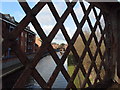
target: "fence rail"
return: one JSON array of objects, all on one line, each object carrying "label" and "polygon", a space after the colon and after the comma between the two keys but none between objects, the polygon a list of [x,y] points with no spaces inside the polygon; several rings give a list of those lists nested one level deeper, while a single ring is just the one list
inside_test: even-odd
[{"label": "fence rail", "polygon": [[[85,87],[88,83],[88,87],[97,83],[102,83],[107,77],[108,76],[108,80],[112,80],[111,79],[112,76],[109,76],[110,75],[112,71],[108,71],[110,65],[107,64],[109,64],[113,65],[113,63],[108,63],[111,59],[111,51],[112,41],[111,36],[112,31],[110,28],[109,21],[107,17],[109,8],[113,4],[106,5],[106,3],[98,3],[93,2],[88,3],[90,4],[88,8],[86,8],[84,3],[79,1],[80,7],[83,11],[84,15],[81,21],[79,22],[75,13],[73,9],[77,2],[73,0],[73,3],[68,0],[65,2],[67,6],[67,8],[61,16],[59,16],[59,15],[53,3],[54,2],[39,2],[31,9],[26,1],[24,0],[26,2],[20,2],[20,0],[18,0],[19,3],[23,9],[26,14],[26,15],[20,22],[12,32],[8,33],[4,31],[3,35],[2,35],[4,39],[3,44],[3,55],[9,47],[14,51],[16,55],[24,66],[25,66],[25,68],[18,79],[13,87],[14,88],[20,88],[24,87],[26,81],[30,75],[33,77],[42,88],[51,88],[59,72],[61,71],[68,84],[65,88],[76,88],[76,86],[74,83],[75,77],[80,69],[85,79],[81,85],[81,88],[85,88]],[[41,48],[40,46],[39,50],[31,62],[28,58],[21,50],[18,46],[15,40],[22,31],[30,22],[31,22],[38,34],[41,38],[43,42]],[[48,82],[45,81],[35,68],[41,57],[47,50],[50,54],[54,60],[57,66],[56,67]],[[48,36],[47,36],[36,18],[36,15],[40,12],[45,5],[48,5],[49,8],[56,21],[57,22],[52,30]],[[68,47],[67,47],[65,52],[60,60],[53,48],[51,44],[52,41],[57,33],[58,33],[59,29],[61,29],[63,35],[68,44]],[[77,62],[77,64],[73,74],[70,78],[70,76],[66,70],[63,65],[66,59],[70,52],[71,51],[72,52]],[[70,38],[65,27],[63,23],[64,23],[67,18],[70,13],[72,17],[74,22],[75,23],[77,28],[75,33],[71,39]],[[74,46],[74,44],[79,35],[80,35],[85,46],[85,47],[81,55],[82,56],[79,56]],[[87,21],[91,33],[87,41],[83,30],[82,29],[86,21]],[[87,72],[83,64],[86,53],[89,55],[91,62],[90,66]],[[89,15],[92,10],[96,20],[94,27],[92,24],[91,18],[90,20]],[[96,49],[94,55],[93,54],[91,50],[90,45],[93,39],[94,39],[95,45],[96,45]],[[96,76],[93,84],[90,79],[91,78],[89,78],[93,69],[94,69]],[[100,58],[100,65],[98,69],[96,63],[96,62],[98,54],[99,54]],[[94,33],[97,31],[97,27],[99,27],[101,36],[99,39],[98,36]],[[105,28],[102,28],[102,26],[100,20],[103,15],[103,19],[105,22]],[[103,80],[100,74],[102,71],[103,68],[105,72],[105,76]],[[104,52],[101,51],[101,46],[103,41],[103,43],[105,48]],[[98,14],[96,9],[94,8],[98,8],[101,12]],[[112,68],[113,72],[114,71],[113,69],[115,68]]]}]

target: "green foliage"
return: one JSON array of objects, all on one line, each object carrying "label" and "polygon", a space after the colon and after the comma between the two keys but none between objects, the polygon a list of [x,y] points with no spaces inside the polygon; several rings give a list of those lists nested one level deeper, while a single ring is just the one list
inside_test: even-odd
[{"label": "green foliage", "polygon": [[[86,32],[84,32],[86,40],[87,41],[83,43],[83,42],[82,38],[79,36],[76,41],[74,45],[75,48],[79,56],[81,56],[85,48],[85,44],[84,43],[87,43],[88,39],[89,39],[90,33]],[[69,56],[68,57],[68,72],[70,75],[71,76],[75,68],[76,64],[75,60],[73,59],[75,59],[72,53],[70,52]],[[88,53],[87,51],[86,54],[83,60],[83,64],[86,71],[87,73],[89,68],[90,67],[91,63],[92,62]],[[83,76],[81,71],[79,71],[74,82],[77,87],[79,87],[81,82],[83,82],[84,79],[82,78],[85,76]],[[93,56],[94,56],[97,48],[97,46],[93,37],[89,46],[90,49]],[[93,68],[89,78],[93,84],[94,82],[94,81],[96,77],[96,73],[94,69],[95,68]],[[96,58],[96,61],[95,62],[98,69],[100,68],[101,59],[99,53]],[[105,47],[104,42],[102,42],[100,48],[103,56],[105,49]],[[103,80],[104,74],[105,76],[104,68],[102,68],[100,75]],[[96,36],[97,35],[98,42],[100,39],[100,32],[97,32]],[[80,76],[81,78],[78,77]]]},{"label": "green foliage", "polygon": [[72,66],[75,65],[75,57],[74,59],[72,52],[70,55],[69,53],[68,60],[68,66]]},{"label": "green foliage", "polygon": [[[80,88],[80,85],[78,75],[76,75],[76,77],[74,81],[74,85],[75,84],[77,88]],[[68,67],[68,72],[71,77],[74,71],[75,67],[71,65],[71,66]]]}]

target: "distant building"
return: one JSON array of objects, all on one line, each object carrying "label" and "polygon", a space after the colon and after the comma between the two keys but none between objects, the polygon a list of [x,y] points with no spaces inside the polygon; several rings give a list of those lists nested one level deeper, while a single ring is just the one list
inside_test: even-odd
[{"label": "distant building", "polygon": [[42,40],[38,37],[36,37],[35,42],[35,50],[38,51],[40,46],[42,45]]},{"label": "distant building", "polygon": [[39,48],[42,44],[42,40],[38,37],[36,37],[35,42],[38,46]]},{"label": "distant building", "polygon": [[68,46],[69,45],[63,43],[61,44],[60,44],[58,48],[59,48],[60,51],[65,51]]},{"label": "distant building", "polygon": [[[16,40],[19,46],[23,52],[28,53],[34,53],[35,51],[35,40],[36,34],[32,31],[31,31],[29,26],[27,26],[19,35]],[[0,22],[2,22],[2,37],[6,37],[4,35],[7,31],[9,33],[10,32],[17,26],[18,22],[15,21],[14,17],[12,17],[8,14],[1,14],[0,12],[0,16],[3,16],[1,17],[0,18]],[[11,49],[12,48],[8,48],[8,50],[4,55],[4,56],[8,56],[8,57],[14,54]]]},{"label": "distant building", "polygon": [[67,49],[68,45],[69,44],[65,44],[64,46],[65,50]]},{"label": "distant building", "polygon": [[59,45],[60,44],[53,43],[51,44],[54,49],[58,49]]}]

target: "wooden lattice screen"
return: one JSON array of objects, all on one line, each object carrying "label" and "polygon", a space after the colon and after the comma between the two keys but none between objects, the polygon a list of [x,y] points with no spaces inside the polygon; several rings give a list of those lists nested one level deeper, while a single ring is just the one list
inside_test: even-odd
[{"label": "wooden lattice screen", "polygon": [[[73,82],[79,70],[80,69],[85,79],[81,85],[81,88],[84,88],[87,83],[89,87],[90,86],[95,84],[99,81],[100,82],[106,79],[102,79],[100,75],[102,67],[105,71],[105,73],[106,73],[110,73],[108,71],[106,72],[107,69],[107,64],[106,66],[105,60],[107,63],[107,59],[109,59],[110,51],[110,30],[108,30],[108,26],[109,26],[103,12],[101,10],[99,14],[100,15],[98,15],[94,5],[91,2],[88,8],[87,10],[84,5],[83,2],[79,2],[84,13],[84,15],[81,21],[82,22],[79,22],[73,9],[77,2],[73,0],[73,2],[69,2],[69,0],[66,0],[67,9],[65,11],[62,15],[61,18],[59,15],[52,2],[39,2],[31,9],[28,4],[25,0],[22,0],[25,2],[20,2],[21,0],[18,0],[21,6],[26,14],[26,15],[20,22],[17,26],[12,32],[8,33],[4,31],[3,36],[4,39],[3,44],[3,53],[10,47],[12,48],[21,62],[25,67],[25,68],[18,79],[13,88],[19,88],[24,87],[26,81],[30,75],[33,77],[42,88],[51,88],[59,72],[61,71],[64,77],[68,83],[66,87],[67,88],[76,88],[75,84]],[[43,43],[38,52],[32,61],[30,61],[27,57],[20,49],[15,41],[18,36],[30,22],[31,22],[38,34],[41,38],[43,42]],[[35,68],[37,64],[40,60],[41,56],[43,55],[46,50],[48,50],[55,62],[57,66],[49,79],[48,82],[45,81]],[[57,23],[56,24],[48,36],[44,33],[44,31],[41,27],[41,26],[35,16],[39,13],[46,4],[47,4]],[[51,41],[52,41],[59,30],[60,28],[68,44],[68,46],[63,56],[62,57],[60,61],[59,58],[51,45]],[[78,62],[76,67],[72,76],[70,77],[68,73],[64,67],[64,65],[63,65],[70,51],[72,51],[76,61]],[[70,13],[77,27],[76,31],[74,35],[71,40],[63,24],[64,22],[67,18]],[[85,47],[81,56],[79,56],[74,46],[74,44],[76,40],[79,35],[80,35],[82,39],[85,46]],[[91,31],[91,33],[88,39],[87,41],[82,30],[82,28],[85,23],[85,21],[87,21],[90,29]],[[85,69],[83,63],[86,54],[87,52],[89,56],[91,61],[91,64],[88,70],[88,73]],[[90,18],[88,17],[91,10],[93,10],[96,20],[94,27],[92,25]],[[90,43],[91,43],[93,38],[94,38],[96,46],[97,46],[94,56],[91,52],[90,45]],[[93,68],[94,68],[96,75],[94,82],[93,84],[89,78]],[[101,36],[98,41],[97,35],[95,34],[97,26],[99,26],[100,30]],[[104,16],[105,24],[105,28],[103,29],[100,22],[100,19],[102,15]],[[97,68],[96,61],[98,55],[99,53],[101,62],[99,68]],[[102,55],[101,48],[101,43],[104,42],[105,50],[103,54]],[[109,47],[106,46],[109,45]],[[107,34],[106,32],[107,30]],[[107,40],[107,44],[106,42]]]}]

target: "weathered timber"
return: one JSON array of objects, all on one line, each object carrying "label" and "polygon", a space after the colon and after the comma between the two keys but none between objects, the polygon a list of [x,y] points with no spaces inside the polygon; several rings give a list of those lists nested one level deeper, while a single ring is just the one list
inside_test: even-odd
[{"label": "weathered timber", "polygon": [[[20,2],[20,0],[18,0],[26,15],[20,22],[14,30],[10,33],[4,31],[3,39],[4,37],[3,46],[3,53],[10,47],[16,54],[16,55],[24,66],[24,69],[21,74],[18,75],[15,81],[13,88],[23,88],[27,79],[31,76],[35,79],[42,88],[51,88],[60,71],[61,71],[63,75],[68,83],[69,84],[65,87],[68,88],[72,88],[76,89],[76,87],[74,83],[75,78],[80,69],[83,76],[85,78],[82,84],[81,83],[81,88],[85,88],[85,87],[88,83],[88,87],[95,87],[93,88],[99,87],[108,88],[110,84],[111,85],[112,85],[115,72],[115,64],[117,61],[117,72],[119,79],[120,77],[120,62],[119,58],[120,46],[120,30],[119,32],[120,27],[119,23],[120,17],[120,13],[118,13],[118,9],[116,8],[120,8],[119,3],[110,3],[98,2],[100,3],[94,2],[90,2],[88,8],[85,8],[85,6],[83,2],[79,2],[80,6],[83,11],[84,15],[81,21],[79,22],[75,13],[73,9],[77,2],[74,2],[77,0],[73,0],[73,2],[69,2],[69,0],[66,1],[67,8],[64,13],[60,17],[53,3],[54,2],[39,2],[31,9],[26,1],[26,0],[23,1],[25,2]],[[21,51],[19,47],[17,47],[15,40],[23,29],[31,22],[38,34],[41,38],[43,42],[42,45],[37,53],[34,58],[30,62],[29,60],[25,54]],[[35,68],[45,51],[48,51],[57,65],[47,83]],[[48,6],[57,23],[56,24],[48,36],[47,37],[45,33],[35,16],[40,12],[45,5],[49,5]],[[58,32],[60,28],[68,44],[68,46],[66,50],[61,59],[59,58],[51,45],[51,43],[57,33],[59,33]],[[74,57],[77,64],[72,76],[70,78],[70,76],[64,67],[64,63],[66,59],[70,52],[71,51],[72,52]],[[65,27],[63,23],[64,23],[67,18],[70,13],[75,23],[77,28],[76,31],[71,39],[70,38]],[[79,35],[81,36],[83,43],[85,47],[80,57],[77,52],[77,51],[74,46],[75,42]],[[88,22],[88,27],[90,28],[91,32],[90,37],[89,35],[88,41],[86,38],[83,30],[82,29],[86,21]],[[83,62],[86,54],[87,52],[89,56],[91,61],[90,66],[86,72]],[[93,38],[97,47],[94,56],[92,53],[90,46]],[[89,15],[92,9],[95,16],[96,21],[94,26],[92,26],[92,22],[89,17]],[[94,68],[96,75],[93,85],[89,77],[91,73],[93,68]],[[102,15],[103,15],[105,22],[105,29],[102,29],[102,27],[100,23],[100,19]],[[99,53],[101,61],[100,66],[98,70],[96,63],[96,59]],[[97,36],[95,33],[97,29],[97,26],[99,26],[101,35],[99,42]],[[103,66],[105,70],[105,75],[103,80],[102,80],[100,75],[102,67]],[[102,54],[101,49],[101,45],[102,41],[104,41],[105,47],[105,51],[103,55]],[[100,9],[100,13],[98,15],[95,7],[97,7]],[[97,83],[98,79],[101,82]],[[6,43],[10,43],[8,44],[6,46]]]}]

